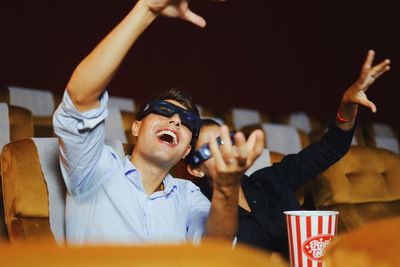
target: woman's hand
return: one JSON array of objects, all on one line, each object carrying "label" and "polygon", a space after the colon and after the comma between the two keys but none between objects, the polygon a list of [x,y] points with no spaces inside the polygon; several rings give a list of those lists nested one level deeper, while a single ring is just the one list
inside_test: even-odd
[{"label": "woman's hand", "polygon": [[383,60],[382,62],[374,66],[372,66],[373,61],[375,53],[373,50],[369,50],[367,56],[363,65],[361,71],[360,75],[358,79],[344,94],[342,100],[343,104],[353,104],[362,105],[367,107],[371,109],[371,111],[375,113],[377,109],[375,104],[367,98],[366,92],[368,89],[379,77],[390,69],[390,60],[388,59]]}]

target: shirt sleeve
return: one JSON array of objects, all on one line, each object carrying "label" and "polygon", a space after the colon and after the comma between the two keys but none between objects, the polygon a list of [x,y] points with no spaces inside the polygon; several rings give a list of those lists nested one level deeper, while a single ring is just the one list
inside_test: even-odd
[{"label": "shirt sleeve", "polygon": [[295,190],[302,186],[309,180],[315,177],[342,158],[347,152],[349,150],[354,133],[355,125],[351,130],[345,131],[339,128],[334,121],[332,121],[328,130],[319,141],[310,145],[298,153],[285,156],[280,163],[274,164],[270,169],[280,178],[275,182],[279,183],[283,186]]},{"label": "shirt sleeve", "polygon": [[190,182],[188,184],[188,188],[189,200],[186,202],[189,206],[189,212],[187,222],[187,240],[191,240],[193,244],[200,244],[201,239],[204,233],[205,229],[206,222],[208,217],[211,205],[209,200],[202,194],[199,188]]},{"label": "shirt sleeve", "polygon": [[106,91],[101,95],[99,107],[93,109],[85,112],[79,112],[74,105],[66,89],[61,103],[55,112],[53,118],[54,131],[59,140],[61,169],[68,192],[74,196],[81,195],[95,189],[97,185],[101,184],[103,179],[107,177],[107,172],[111,172],[117,163],[117,158],[111,148],[105,145],[105,125],[104,121],[108,113],[107,109],[108,95]]}]

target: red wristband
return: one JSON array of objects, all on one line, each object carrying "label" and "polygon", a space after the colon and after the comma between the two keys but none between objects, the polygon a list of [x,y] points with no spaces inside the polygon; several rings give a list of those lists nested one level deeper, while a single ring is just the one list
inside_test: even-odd
[{"label": "red wristband", "polygon": [[338,121],[341,123],[345,123],[350,121],[352,119],[347,119],[341,116],[338,110],[337,115],[338,116],[336,116]]}]

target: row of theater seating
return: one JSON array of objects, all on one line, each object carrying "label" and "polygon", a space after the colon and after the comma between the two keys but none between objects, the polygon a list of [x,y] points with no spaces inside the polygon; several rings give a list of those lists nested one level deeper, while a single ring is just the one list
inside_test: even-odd
[{"label": "row of theater seating", "polygon": [[[216,240],[205,240],[200,247],[187,245],[105,246],[87,247],[59,247],[43,242],[32,242],[20,244],[0,244],[0,260],[3,266],[29,266],[33,267],[40,266],[72,266],[76,267],[101,266],[127,267],[132,265],[141,267],[160,266],[168,267],[201,266],[219,267],[224,266],[244,266],[283,267],[289,267],[289,263],[275,253],[269,253],[241,245],[232,250],[229,243]],[[396,231],[400,226],[400,218],[385,219],[377,222],[369,223],[353,231],[340,235],[337,239],[330,243],[324,257],[324,265],[320,262],[314,266],[339,267],[357,266],[370,267],[397,267],[400,260],[400,231]]]},{"label": "row of theater seating", "polygon": [[[43,239],[63,242],[65,233],[64,225],[65,193],[65,188],[62,178],[58,158],[59,149],[56,138],[33,138],[13,142],[6,145],[3,150],[1,158],[4,207],[8,233],[11,241],[38,239]],[[377,148],[354,146],[345,157],[336,164],[321,174],[298,192],[299,199],[310,198],[313,208],[320,209],[336,210],[340,211],[338,228],[340,233],[358,227],[367,222],[387,217],[400,216],[400,156],[390,151]],[[259,160],[251,171],[280,160],[281,154],[267,152]],[[108,140],[107,144],[113,147],[122,159],[132,146],[124,146],[117,140]],[[173,168],[172,172],[176,175],[183,177],[189,177],[185,172],[186,168],[181,163]],[[303,200],[304,207],[311,203]],[[196,184],[203,181],[192,179]]]},{"label": "row of theater seating", "polygon": [[[1,114],[7,119],[1,119],[0,149],[4,144],[10,143],[4,147],[1,157],[1,169],[6,222],[10,240],[46,238],[54,241],[54,230],[50,229],[49,208],[49,200],[52,196],[45,175],[51,173],[58,185],[56,199],[60,200],[64,190],[59,171],[57,142],[55,138],[41,138],[29,139],[33,137],[52,136],[51,115],[62,97],[48,96],[49,92],[44,92],[40,98],[54,101],[46,113],[38,111],[14,101],[18,94],[25,96],[34,90],[10,87],[0,93],[0,100],[8,104],[0,105]],[[370,141],[370,136],[376,136],[376,132],[382,132],[379,137],[397,140],[392,129],[379,125],[357,128],[355,141],[359,146],[353,146],[345,157],[309,184],[299,190],[297,194],[304,208],[313,209],[335,209],[340,211],[339,231],[345,231],[359,226],[366,222],[380,218],[400,215],[400,161],[397,142],[397,153],[375,147],[382,141]],[[274,120],[282,123],[264,123],[271,119],[254,110],[242,109],[233,109],[222,114],[224,122],[248,133],[255,128],[261,128],[267,133],[266,148],[263,154],[249,171],[280,161],[285,154],[297,152],[319,137],[324,131],[324,125],[316,120],[306,118],[303,113]],[[134,118],[135,105],[133,100],[117,99],[110,101],[111,113],[118,114],[111,119],[121,121],[125,139],[112,135],[108,137],[121,156],[125,153],[130,154],[134,143],[130,133],[131,124]],[[182,161],[172,171],[176,176],[190,179],[197,183],[202,183],[188,174]],[[214,117],[214,113],[201,108],[203,116]],[[288,136],[287,140],[280,141],[281,136]],[[297,125],[296,129],[287,124]],[[245,126],[242,120],[250,124]],[[286,146],[275,146],[280,143]],[[117,107],[125,107],[122,111]],[[366,139],[364,133],[368,133]],[[116,128],[115,124],[111,129]]]},{"label": "row of theater seating", "polygon": [[[294,113],[273,118],[255,109],[243,108],[235,108],[222,112],[214,112],[199,105],[200,112],[203,118],[213,118],[228,125],[232,128],[239,129],[248,132],[256,128],[260,128],[264,130],[267,136],[266,145],[270,150],[285,154],[296,153],[310,143],[319,139],[326,129],[326,122],[321,122],[314,118],[309,118],[304,112]],[[3,132],[0,136],[0,149],[5,143],[25,137],[53,137],[52,114],[60,102],[62,96],[48,91],[10,86],[0,91],[1,128]],[[109,104],[109,115],[106,120],[106,138],[119,140],[123,143],[134,144],[134,139],[131,133],[131,128],[135,115],[136,109],[139,105],[131,98],[110,97]],[[357,145],[384,148],[400,154],[398,129],[381,123],[370,123],[365,125],[358,125],[352,145]],[[29,126],[33,125],[33,129]]]}]

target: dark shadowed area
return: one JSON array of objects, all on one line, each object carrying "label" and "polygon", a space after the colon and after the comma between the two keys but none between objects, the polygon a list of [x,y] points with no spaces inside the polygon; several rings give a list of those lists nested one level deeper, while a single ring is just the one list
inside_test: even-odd
[{"label": "dark shadowed area", "polygon": [[[376,2],[360,1],[319,1],[315,0],[295,1],[233,0],[222,3],[194,0],[191,8],[206,18],[208,25],[204,30],[185,22],[162,18],[157,19],[139,40],[133,48],[108,88],[111,95],[131,97],[141,102],[154,94],[175,85],[181,86],[194,96],[199,104],[220,111],[232,106],[253,107],[274,115],[286,112],[303,110],[321,119],[326,119],[334,115],[342,93],[358,76],[360,67],[369,48],[376,49],[378,61],[388,58],[392,59],[392,69],[372,87],[368,95],[378,108],[378,113],[374,115],[363,109],[361,120],[374,120],[400,126],[397,109],[400,96],[399,51],[400,2],[385,0]],[[1,65],[0,86],[15,85],[62,92],[74,68],[123,17],[133,6],[135,2],[126,0],[81,1],[19,0],[6,0],[1,3]]]}]

